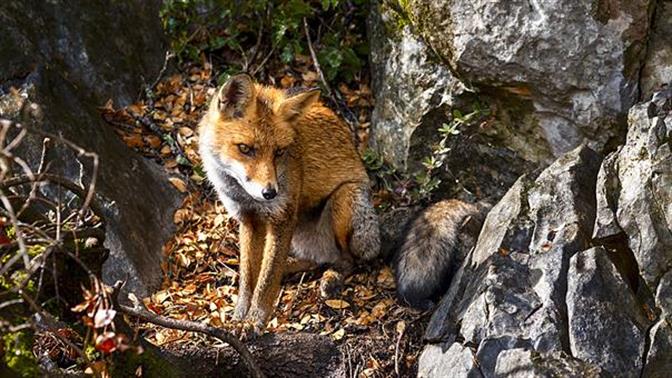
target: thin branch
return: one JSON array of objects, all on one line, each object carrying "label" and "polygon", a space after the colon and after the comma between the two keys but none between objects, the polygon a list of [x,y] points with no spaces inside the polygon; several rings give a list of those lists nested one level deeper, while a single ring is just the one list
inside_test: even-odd
[{"label": "thin branch", "polygon": [[394,365],[395,372],[398,378],[399,376],[400,378],[399,367],[399,352],[400,344],[405,333],[405,328],[403,328],[399,333],[397,341],[395,346]]},{"label": "thin branch", "polygon": [[320,78],[320,80],[326,91],[329,98],[330,98],[337,110],[343,118],[350,129],[356,149],[359,149],[359,139],[357,136],[357,128],[358,122],[357,117],[355,117],[346,105],[341,106],[342,99],[337,91],[333,91],[329,85],[320,66],[316,53],[313,46],[307,21],[307,20],[304,16],[303,21],[304,29],[310,54],[315,68]]},{"label": "thin branch", "polygon": [[261,71],[274,52],[275,52],[276,46],[273,46],[270,51],[265,57],[262,61],[255,69],[251,74],[253,76],[254,76],[260,71]]},{"label": "thin branch", "polygon": [[170,51],[167,51],[165,56],[163,65],[159,72],[159,73],[154,81],[149,88],[150,90],[158,85],[162,78],[164,76],[167,69],[168,64],[171,59],[175,57],[174,53]]},{"label": "thin branch", "polygon": [[[56,184],[72,192],[81,198],[88,198],[90,197],[88,206],[85,201],[80,210],[80,214],[84,208],[84,210],[89,207],[99,216],[103,214],[102,210],[92,198],[93,194],[93,184],[90,185],[89,189],[85,191],[81,186],[59,175],[45,173],[37,177],[21,176],[13,177],[0,182],[0,190],[19,185],[30,184],[35,181]],[[92,178],[92,183],[95,183],[95,179]]]},{"label": "thin branch", "polygon": [[119,304],[117,298],[120,290],[125,282],[117,281],[114,286],[112,298],[115,306],[123,313],[140,319],[144,321],[164,327],[174,329],[202,333],[218,339],[228,344],[239,353],[251,373],[253,377],[260,378],[264,377],[264,375],[246,346],[237,338],[233,335],[225,330],[208,326],[204,324],[190,321],[178,320],[154,314],[150,312],[138,301],[132,299],[136,296],[130,296],[133,303],[133,307]]},{"label": "thin branch", "polygon": [[308,25],[307,20],[304,16],[303,21],[304,29],[309,49],[314,66],[326,91],[328,96],[332,98],[335,104],[336,102],[334,97],[333,99],[333,93],[322,71],[314,49],[312,43]]}]

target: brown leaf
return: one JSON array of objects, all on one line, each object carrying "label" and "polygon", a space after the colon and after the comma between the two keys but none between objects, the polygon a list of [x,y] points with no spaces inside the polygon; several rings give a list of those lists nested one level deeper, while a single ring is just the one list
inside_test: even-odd
[{"label": "brown leaf", "polygon": [[331,308],[336,309],[344,309],[350,307],[349,303],[343,300],[339,299],[332,299],[328,300],[325,300],[325,304]]},{"label": "brown leaf", "polygon": [[171,177],[168,179],[173,186],[179,191],[182,193],[186,193],[187,191],[187,184],[181,179],[177,177]]}]

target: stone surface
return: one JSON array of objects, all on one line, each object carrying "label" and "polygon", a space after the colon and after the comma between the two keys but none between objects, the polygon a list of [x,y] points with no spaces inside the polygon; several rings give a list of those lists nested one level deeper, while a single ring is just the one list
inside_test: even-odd
[{"label": "stone surface", "polygon": [[646,358],[646,364],[643,377],[667,377],[672,369],[672,270],[666,273],[661,279],[657,289],[655,298],[657,307],[661,310],[656,323],[649,331],[650,346]]},{"label": "stone surface", "polygon": [[629,246],[637,261],[640,273],[651,290],[655,291],[658,281],[663,273],[672,269],[672,189],[672,145],[670,141],[672,134],[672,89],[654,95],[655,101],[637,105],[629,113],[629,127],[626,144],[607,158],[603,167],[598,184],[597,196],[599,204],[595,235],[601,237],[613,236],[623,231],[627,235]]},{"label": "stone surface", "polygon": [[558,377],[574,377],[578,378],[589,377],[598,377],[602,376],[602,370],[598,367],[573,358],[563,353],[555,353],[545,356],[543,356],[530,350],[522,348],[503,350],[498,356],[494,376],[501,377],[517,377],[521,378],[534,377],[545,377],[549,376]]},{"label": "stone surface", "polygon": [[569,153],[548,168],[535,179],[523,176],[488,214],[475,249],[454,279],[450,289],[433,315],[425,334],[426,340],[435,341],[462,339],[464,345],[478,345],[477,354],[481,372],[486,376],[493,376],[498,357],[502,351],[514,348],[526,348],[537,353],[549,353],[557,351],[569,351],[566,307],[564,303],[567,273],[570,258],[576,253],[588,247],[594,219],[594,184],[600,161],[595,152],[584,146]]},{"label": "stone surface", "polygon": [[[670,143],[672,132],[672,90],[654,93],[651,101],[634,106],[629,113],[629,126],[626,142],[603,160],[589,148],[582,146],[566,154],[534,178],[532,174],[519,179],[488,214],[476,246],[456,275],[451,286],[434,313],[426,331],[427,350],[438,345],[455,345],[474,347],[480,373],[486,376],[588,376],[669,377],[672,358],[672,271],[670,256],[672,192]],[[429,371],[460,355],[458,346],[450,356],[422,359],[419,368]],[[467,376],[461,367],[455,375],[448,369],[448,376]]]},{"label": "stone surface", "polygon": [[371,44],[370,62],[373,67],[372,74],[372,84],[377,100],[372,116],[374,126],[372,139],[381,152],[395,166],[405,168],[413,132],[422,122],[423,117],[431,110],[447,105],[452,105],[453,95],[463,91],[462,84],[452,76],[447,67],[443,66],[425,43],[418,37],[413,34],[409,25],[400,26],[396,13],[384,5],[374,5],[368,21],[368,27],[371,40],[376,42]]},{"label": "stone surface", "polygon": [[652,27],[646,59],[641,74],[641,98],[645,100],[649,99],[653,92],[659,89],[665,84],[672,85],[672,1],[668,0],[662,0],[657,2]]},{"label": "stone surface", "polygon": [[461,80],[484,90],[495,90],[500,97],[509,96],[531,104],[532,122],[537,123],[536,133],[543,136],[554,156],[558,156],[588,139],[596,147],[600,148],[624,130],[623,114],[637,101],[639,73],[645,53],[653,0],[624,1],[554,0],[524,1],[417,0],[408,9],[420,33],[441,57],[450,64]]},{"label": "stone surface", "polygon": [[[373,5],[368,24],[371,51],[370,58],[372,78],[372,88],[376,98],[376,105],[372,114],[371,145],[391,164],[400,171],[407,171],[412,174],[422,169],[421,161],[432,153],[431,147],[440,140],[438,129],[449,120],[455,108],[468,115],[482,100],[453,76],[450,70],[417,33],[413,25],[391,7],[393,1]],[[438,191],[441,198],[458,198],[471,202],[483,199],[498,200],[520,175],[537,168],[537,162],[521,154],[516,148],[521,146],[525,151],[535,150],[534,154],[548,156],[548,152],[538,152],[532,146],[541,145],[544,150],[543,143],[531,143],[535,138],[521,135],[521,126],[512,124],[517,122],[517,110],[507,110],[508,122],[498,122],[481,128],[478,124],[461,127],[460,133],[449,138],[445,146],[449,150],[446,160],[438,174],[443,182]],[[487,102],[482,108],[488,108]]]},{"label": "stone surface", "polygon": [[644,364],[642,358],[644,354],[646,333],[649,323],[633,292],[610,260],[607,250],[602,247],[595,247],[572,256],[567,280],[568,286],[566,299],[568,311],[569,338],[572,355],[580,359],[597,365],[610,374],[628,377],[638,377]]},{"label": "stone surface", "polygon": [[[3,31],[0,35],[0,115],[15,119],[36,128],[58,134],[100,155],[100,168],[96,189],[96,197],[103,207],[106,226],[105,246],[110,249],[110,258],[106,261],[103,274],[106,282],[112,283],[117,279],[130,279],[126,288],[142,296],[161,283],[162,246],[172,231],[172,213],[180,197],[169,184],[157,166],[132,152],[123,143],[109,125],[102,121],[97,109],[110,99],[117,105],[125,105],[135,100],[145,77],[149,82],[155,78],[163,64],[165,44],[158,16],[160,1],[134,1],[118,2],[90,1],[65,2],[21,1],[8,0],[0,2],[0,23]],[[54,152],[63,163],[52,166],[57,171],[79,182],[81,172],[91,173],[91,162],[83,157]],[[31,164],[37,165],[41,148],[41,139],[27,140],[26,156]],[[19,105],[25,98],[37,106],[32,116],[19,113]],[[83,176],[83,185],[92,177]]]},{"label": "stone surface", "polygon": [[470,349],[458,343],[454,343],[448,347],[433,345],[426,347],[420,357],[418,372],[418,378],[439,378],[444,377],[448,374],[453,376],[472,377],[483,377],[474,362],[475,358]]}]

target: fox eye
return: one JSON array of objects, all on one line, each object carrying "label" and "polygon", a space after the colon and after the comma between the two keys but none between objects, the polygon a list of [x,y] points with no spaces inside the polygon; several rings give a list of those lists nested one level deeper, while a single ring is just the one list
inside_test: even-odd
[{"label": "fox eye", "polygon": [[287,149],[281,148],[283,149],[278,149],[275,151],[275,155],[276,157],[280,157],[283,156],[286,150]]},{"label": "fox eye", "polygon": [[254,154],[254,148],[251,147],[245,144],[238,144],[238,147],[241,153],[245,155],[250,156]]}]

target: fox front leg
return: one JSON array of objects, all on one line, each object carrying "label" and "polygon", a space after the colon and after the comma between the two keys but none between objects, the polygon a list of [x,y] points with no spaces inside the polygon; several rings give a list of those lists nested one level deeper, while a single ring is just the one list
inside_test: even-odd
[{"label": "fox front leg", "polygon": [[273,312],[275,303],[279,294],[281,285],[281,281],[285,271],[291,245],[291,241],[295,225],[295,221],[269,222],[266,238],[262,264],[249,311],[245,319],[253,325],[256,332],[260,332],[265,328],[266,324]]},{"label": "fox front leg", "polygon": [[244,319],[250,307],[254,291],[258,278],[262,262],[266,229],[264,223],[259,221],[252,216],[245,216],[241,218],[239,238],[240,244],[239,288],[237,301],[234,312],[233,319],[237,321]]}]

